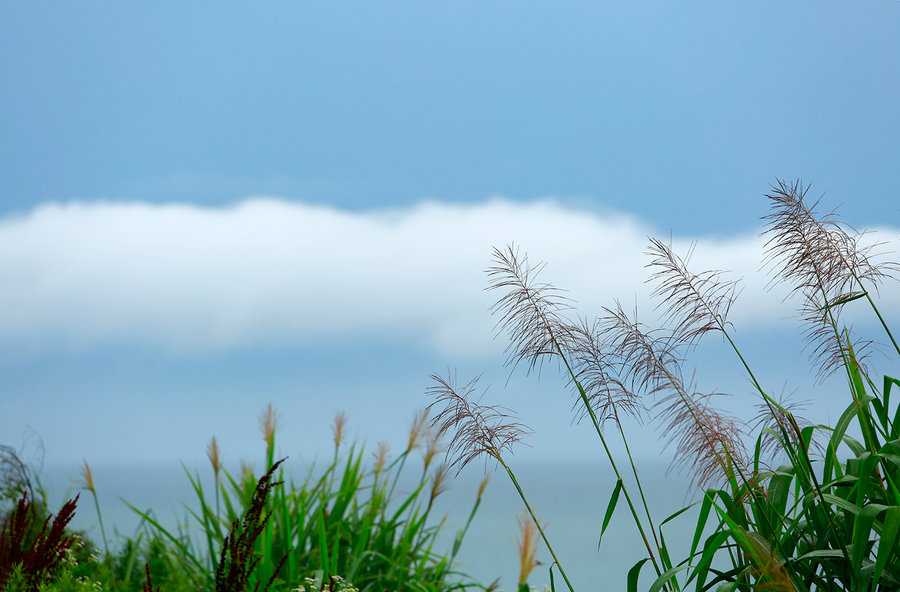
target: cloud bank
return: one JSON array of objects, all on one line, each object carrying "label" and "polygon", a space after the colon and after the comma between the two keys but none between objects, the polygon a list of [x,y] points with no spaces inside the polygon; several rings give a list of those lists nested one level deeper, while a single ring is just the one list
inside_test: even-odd
[{"label": "cloud bank", "polygon": [[[599,213],[569,208],[552,199],[522,203],[496,198],[472,206],[425,201],[411,208],[354,212],[272,198],[253,198],[229,207],[92,202],[43,205],[23,216],[0,219],[0,345],[23,351],[88,348],[132,342],[178,353],[205,353],[259,346],[306,345],[343,340],[402,339],[445,355],[479,355],[498,351],[503,345],[492,340],[493,321],[488,310],[495,296],[484,291],[492,249],[514,242],[535,261],[548,261],[540,279],[568,290],[581,313],[596,314],[619,298],[629,310],[635,302],[649,315],[646,247],[653,230],[637,218],[619,213]],[[765,291],[769,276],[761,268],[764,240],[753,233],[734,237],[672,237],[676,251],[685,254],[696,240],[691,266],[696,271],[714,268],[734,271],[730,277],[743,277],[743,291],[731,319],[739,329],[760,330],[791,315],[793,305],[782,302],[783,290]],[[900,293],[893,282],[882,291],[882,300],[896,318]],[[889,244],[881,250],[896,251],[900,230],[883,228],[876,236]]]}]

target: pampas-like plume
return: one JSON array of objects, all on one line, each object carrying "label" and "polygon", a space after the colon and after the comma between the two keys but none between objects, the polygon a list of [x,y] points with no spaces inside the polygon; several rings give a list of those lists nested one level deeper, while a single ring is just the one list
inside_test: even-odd
[{"label": "pampas-like plume", "polygon": [[[773,212],[764,217],[769,223],[763,234],[769,237],[766,244],[767,261],[775,270],[775,280],[786,282],[791,286],[791,294],[800,294],[804,300],[799,311],[806,325],[805,335],[811,347],[810,360],[817,369],[819,378],[823,380],[844,366],[844,351],[837,323],[842,305],[851,300],[868,295],[867,286],[877,289],[880,283],[898,270],[897,265],[889,263],[874,264],[870,258],[878,244],[861,245],[863,235],[854,231],[848,232],[847,228],[836,220],[834,211],[823,215],[817,214],[818,201],[808,205],[804,200],[809,188],[804,188],[799,180],[790,184],[778,179],[766,197],[771,200]],[[858,361],[863,356],[859,355],[870,343],[854,343]]]},{"label": "pampas-like plume", "polygon": [[336,452],[339,448],[344,437],[344,430],[347,420],[347,416],[345,412],[342,411],[336,414],[332,427],[334,445]]},{"label": "pampas-like plume", "polygon": [[420,410],[415,413],[411,424],[406,451],[408,453],[417,448],[421,445],[422,441],[427,435],[427,414],[424,410]]},{"label": "pampas-like plume", "polygon": [[658,309],[662,309],[664,318],[680,342],[693,346],[707,333],[713,331],[724,331],[727,324],[727,316],[736,298],[737,280],[722,280],[723,272],[719,270],[710,270],[695,275],[687,267],[691,252],[683,259],[672,251],[671,246],[651,237],[647,254],[654,257],[647,267],[655,270],[648,280],[657,284],[652,295],[661,299]]},{"label": "pampas-like plume", "polygon": [[543,262],[531,267],[526,256],[519,256],[519,249],[510,244],[504,251],[494,247],[493,258],[496,264],[486,270],[490,280],[488,290],[506,289],[507,293],[491,307],[491,311],[501,316],[495,327],[499,331],[508,333],[507,364],[514,367],[521,362],[527,362],[529,372],[540,367],[546,357],[560,355],[569,336],[566,321],[561,314],[572,307],[562,295],[562,291],[546,283],[537,283],[536,278],[545,265]]},{"label": "pampas-like plume", "polygon": [[[601,426],[611,418],[619,425],[622,414],[629,415],[636,418],[641,418],[647,410],[641,398],[626,386],[620,378],[616,360],[613,359],[604,342],[601,324],[599,319],[590,324],[583,319],[579,325],[573,325],[568,328],[568,333],[571,337],[571,358],[577,379],[585,391],[589,402]],[[573,410],[578,413],[579,419],[583,419],[587,412],[577,398],[573,404]]]},{"label": "pampas-like plume", "polygon": [[540,540],[540,535],[535,524],[526,511],[515,516],[519,527],[519,539],[517,542],[517,548],[520,564],[520,571],[518,582],[520,590],[523,584],[527,584],[527,580],[530,574],[536,566],[541,563],[535,558],[537,552]]},{"label": "pampas-like plume", "polygon": [[[807,407],[807,402],[792,401],[789,396],[782,396],[777,406],[769,405],[764,402],[756,405],[757,414],[750,423],[753,432],[761,433],[760,453],[770,458],[774,458],[779,451],[784,452],[790,449],[797,450],[811,448],[822,454],[822,446],[816,439],[817,432],[813,432],[813,437],[809,443],[801,442],[801,430],[813,424],[798,413]],[[785,434],[789,441],[784,442]]]},{"label": "pampas-like plume", "polygon": [[432,427],[436,427],[438,436],[453,433],[447,451],[447,457],[454,457],[449,466],[457,468],[457,474],[470,462],[485,454],[500,462],[504,451],[511,452],[514,444],[521,441],[523,437],[532,433],[523,425],[513,420],[513,415],[509,409],[499,406],[484,406],[478,401],[471,400],[475,391],[478,377],[461,387],[457,386],[455,377],[449,374],[447,379],[433,373],[430,377],[435,383],[427,389],[427,394],[435,399],[428,407],[429,412],[433,407],[441,408],[438,414],[433,416]]},{"label": "pampas-like plume", "polygon": [[273,449],[275,436],[278,426],[278,415],[271,403],[268,403],[265,411],[261,414],[259,419],[260,427],[263,437],[269,449]]},{"label": "pampas-like plume", "polygon": [[682,467],[692,473],[694,485],[704,487],[720,482],[721,476],[731,480],[737,468],[741,470],[746,466],[746,455],[742,442],[741,423],[709,405],[711,395],[696,392],[691,384],[685,383],[678,351],[689,344],[680,340],[684,333],[646,332],[638,322],[629,318],[619,304],[616,310],[606,309],[607,313],[601,322],[613,348],[621,361],[632,390],[643,391],[653,395],[662,395],[657,404],[661,409],[658,419],[668,435],[665,446],[675,444],[675,454],[672,467]]},{"label": "pampas-like plume", "polygon": [[[547,283],[539,283],[536,278],[545,264],[529,265],[527,254],[520,255],[519,249],[510,244],[505,251],[494,248],[494,265],[487,270],[491,281],[488,290],[504,289],[508,291],[492,308],[492,312],[501,315],[496,328],[508,333],[509,340],[507,364],[514,366],[523,361],[527,363],[529,371],[540,367],[546,357],[555,355],[568,367],[570,384],[577,389],[573,379],[577,380],[585,391],[587,403],[596,413],[600,423],[612,418],[618,419],[619,412],[638,417],[645,409],[639,399],[618,380],[615,363],[603,349],[598,324],[589,325],[584,319],[578,324],[571,323],[563,314],[572,308],[568,300],[560,295],[562,291]],[[572,404],[581,419],[589,413],[579,398]]]}]

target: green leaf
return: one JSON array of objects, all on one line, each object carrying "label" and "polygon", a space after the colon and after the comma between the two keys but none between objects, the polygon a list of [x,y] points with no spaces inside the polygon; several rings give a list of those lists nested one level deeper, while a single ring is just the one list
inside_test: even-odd
[{"label": "green leaf", "polygon": [[598,538],[598,551],[603,537],[603,535],[608,526],[614,512],[618,498],[623,486],[622,480],[618,479],[609,501],[603,521],[600,535]]},{"label": "green leaf", "polygon": [[637,562],[629,571],[627,575],[627,592],[637,592],[637,588],[640,571],[644,564],[649,561],[649,558],[644,558]]},{"label": "green leaf", "polygon": [[869,504],[863,508],[855,520],[852,544],[852,551],[851,564],[855,573],[859,573],[862,565],[862,561],[868,550],[869,536],[872,529],[876,517],[888,507],[880,504]]},{"label": "green leaf", "polygon": [[898,541],[898,533],[900,533],[900,507],[894,506],[887,509],[885,516],[881,537],[879,541],[879,549],[877,554],[873,576],[874,585],[878,585],[881,574],[893,554],[896,557],[900,548],[900,541]]},{"label": "green leaf", "polygon": [[684,564],[668,570],[658,577],[650,587],[649,592],[657,592],[661,589],[680,572],[688,568],[690,565]]},{"label": "green leaf", "polygon": [[867,292],[863,291],[864,292],[853,292],[849,294],[845,297],[817,309],[818,312],[822,312],[827,310],[850,302],[867,296]]}]

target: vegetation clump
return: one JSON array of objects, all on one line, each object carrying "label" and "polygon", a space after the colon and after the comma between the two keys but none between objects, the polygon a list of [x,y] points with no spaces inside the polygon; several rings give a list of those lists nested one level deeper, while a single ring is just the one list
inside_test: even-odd
[{"label": "vegetation clump", "polygon": [[[777,282],[784,282],[798,298],[814,369],[822,379],[841,371],[849,393],[849,406],[834,425],[809,425],[763,387],[739,347],[728,316],[737,294],[737,285],[717,269],[694,273],[670,245],[651,237],[648,252],[662,326],[651,330],[617,303],[595,319],[581,318],[554,286],[536,281],[543,265],[532,266],[516,246],[494,250],[494,265],[488,269],[490,288],[502,294],[494,307],[500,330],[509,336],[508,366],[525,365],[529,372],[555,360],[575,392],[577,415],[588,420],[616,477],[604,515],[600,540],[622,498],[643,543],[647,556],[634,564],[627,577],[627,590],[636,592],[642,568],[649,564],[655,574],[650,590],[695,590],[883,591],[900,589],[900,406],[895,395],[900,380],[889,376],[877,379],[864,362],[871,342],[857,338],[841,317],[845,307],[858,300],[867,304],[897,355],[900,349],[874,299],[877,288],[897,270],[896,264],[875,262],[871,246],[830,215],[820,216],[806,200],[803,184],[777,181],[768,196],[773,210],[766,218],[767,256]],[[460,386],[453,376],[435,376],[430,393],[437,432],[451,434],[449,448],[459,469],[482,455],[493,458],[510,477],[551,556],[550,579],[558,572],[570,592],[575,590],[510,466],[511,447],[529,433],[507,408],[480,404],[475,380]],[[702,492],[692,543],[681,561],[667,544],[662,527],[680,517],[690,506],[657,522],[651,514],[622,419],[629,417],[642,423],[648,415],[658,420],[666,435],[665,445],[674,447],[674,464],[688,471]],[[732,351],[753,388],[760,407],[755,444],[746,446],[751,426],[714,404],[719,393],[702,393],[684,367],[689,354],[706,335],[718,334]],[[613,454],[609,439],[619,439],[625,457]],[[817,435],[827,442],[817,449]]]},{"label": "vegetation clump", "polygon": [[[120,549],[101,554],[87,541],[63,528],[74,512],[74,501],[66,505],[54,522],[47,544],[19,544],[19,556],[0,548],[0,557],[9,562],[9,570],[0,571],[0,592],[21,592],[25,582],[41,581],[40,592],[77,592],[102,589],[112,592],[268,592],[286,592],[315,584],[327,590],[363,592],[404,591],[440,592],[484,588],[456,569],[454,561],[480,504],[486,481],[481,483],[465,526],[455,534],[444,553],[437,551],[444,520],[434,521],[434,501],[447,489],[446,468],[435,460],[443,445],[429,428],[426,414],[420,413],[415,416],[405,448],[393,459],[386,444],[368,457],[363,447],[344,442],[346,416],[339,414],[334,423],[334,452],[330,463],[316,473],[314,467],[299,484],[285,477],[284,460],[275,461],[277,415],[271,405],[262,414],[260,426],[265,444],[266,472],[257,479],[247,463],[235,477],[221,465],[217,440],[213,439],[207,451],[213,470],[214,496],[205,489],[199,473],[186,472],[196,495],[197,506],[185,506],[192,521],[167,530],[151,512],[130,506],[143,520],[136,537],[126,538]],[[92,472],[86,461],[82,469],[83,486],[93,494],[99,522],[103,524]],[[25,515],[19,510],[11,515],[7,527],[13,534],[26,531],[31,522],[20,518]],[[53,577],[31,577],[38,562],[30,557],[63,558],[42,570]],[[61,552],[63,546],[75,548],[76,554]],[[2,544],[13,547],[4,533]],[[13,543],[25,540],[16,534]],[[16,559],[25,552],[26,562]]]}]

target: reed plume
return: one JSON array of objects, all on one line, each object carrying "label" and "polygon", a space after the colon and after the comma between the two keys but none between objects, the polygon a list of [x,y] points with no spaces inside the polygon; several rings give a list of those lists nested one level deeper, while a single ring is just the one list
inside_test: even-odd
[{"label": "reed plume", "polygon": [[345,428],[347,421],[347,416],[345,412],[342,411],[336,414],[332,427],[333,439],[336,452],[343,441]]},{"label": "reed plume", "polygon": [[441,407],[439,413],[433,416],[432,426],[437,428],[437,436],[443,436],[448,433],[453,433],[447,448],[447,457],[454,457],[449,466],[457,468],[457,474],[470,462],[483,455],[491,457],[501,463],[503,451],[511,452],[514,444],[521,441],[523,437],[531,433],[528,428],[514,420],[511,410],[500,406],[486,406],[480,404],[481,397],[476,401],[472,400],[477,385],[478,377],[462,386],[458,386],[455,376],[448,374],[447,379],[433,373],[430,377],[434,383],[425,392],[435,400],[427,407],[429,411],[434,407]]},{"label": "reed plume", "polygon": [[[569,326],[568,333],[571,337],[572,348],[570,354],[575,375],[574,379],[570,378],[570,382],[578,381],[585,392],[590,407],[594,412],[601,426],[609,420],[613,420],[621,430],[621,415],[627,415],[641,420],[647,412],[647,408],[642,399],[622,381],[618,361],[612,356],[605,339],[600,320],[596,319],[590,324],[586,319],[582,319],[579,324]],[[587,409],[580,405],[580,401],[576,399],[572,406],[580,421],[588,414]]]},{"label": "reed plume", "polygon": [[206,449],[206,453],[214,472],[214,481],[216,501],[216,512],[217,516],[220,515],[220,473],[222,469],[222,465],[219,447],[215,436],[213,436]]},{"label": "reed plume", "polygon": [[520,571],[518,579],[519,590],[528,590],[527,584],[527,580],[530,574],[536,566],[540,564],[536,557],[540,535],[534,523],[527,513],[516,514],[516,518],[519,530],[519,537],[517,543],[517,550],[520,566]]},{"label": "reed plume", "polygon": [[727,317],[737,296],[738,281],[723,279],[724,272],[720,270],[708,270],[698,274],[690,271],[688,266],[693,250],[693,246],[684,258],[677,255],[669,245],[651,236],[647,254],[653,258],[647,267],[654,271],[647,281],[657,283],[651,295],[660,299],[657,309],[662,311],[664,321],[681,344],[691,347],[696,345],[703,336],[710,332],[720,331],[724,333],[728,324]]},{"label": "reed plume", "polygon": [[101,512],[94,481],[91,469],[86,460],[83,458],[83,465],[81,470],[83,483],[82,486],[91,493],[95,503],[95,507],[106,554],[109,555],[109,549]]},{"label": "reed plume", "polygon": [[[800,313],[805,325],[804,334],[811,348],[810,359],[821,381],[845,366],[845,350],[842,340],[839,319],[843,304],[864,296],[875,307],[867,288],[878,290],[880,284],[899,269],[895,263],[873,263],[874,250],[880,243],[863,245],[863,235],[838,222],[834,210],[824,215],[817,212],[818,200],[810,204],[804,201],[809,189],[798,180],[790,184],[778,179],[766,196],[771,202],[773,211],[763,218],[769,222],[762,235],[769,237],[766,243],[766,259],[776,274],[772,282],[786,282],[790,287],[790,295],[799,294],[802,299]],[[858,361],[864,360],[870,341],[862,341],[854,344]],[[896,342],[879,314],[880,319],[894,346],[900,352]]]},{"label": "reed plume", "polygon": [[685,382],[683,375],[681,351],[692,346],[689,335],[699,335],[695,331],[682,329],[649,331],[626,314],[619,303],[616,309],[607,309],[601,323],[609,339],[609,344],[621,361],[631,391],[642,391],[653,396],[660,396],[655,408],[660,409],[657,419],[668,435],[664,446],[675,445],[672,468],[682,467],[690,471],[695,486],[705,487],[718,482],[722,476],[729,480],[735,476],[735,470],[742,470],[747,464],[742,438],[742,427],[739,421],[710,405],[711,394],[697,393],[692,382]]},{"label": "reed plume", "polygon": [[408,453],[415,449],[420,447],[423,441],[427,436],[427,412],[424,410],[420,410],[415,413],[410,427],[407,445],[405,451]]},{"label": "reed plume", "polygon": [[267,463],[271,465],[274,452],[275,435],[278,428],[278,415],[271,403],[268,403],[265,411],[261,414],[259,419],[260,429],[267,446]]},{"label": "reed plume", "polygon": [[374,464],[373,470],[376,475],[381,473],[389,457],[390,444],[386,441],[380,441],[377,445],[376,451],[373,452]]},{"label": "reed plume", "polygon": [[[580,408],[580,417],[589,417],[611,464],[619,484],[623,483],[620,471],[606,441],[601,424],[606,419],[615,418],[632,469],[657,551],[660,547],[635,465],[618,414],[619,409],[634,415],[640,415],[642,406],[637,397],[616,378],[617,371],[606,352],[596,345],[597,324],[590,328],[584,320],[578,325],[570,323],[564,314],[571,309],[570,300],[562,296],[560,290],[547,283],[538,282],[537,277],[545,264],[529,265],[527,254],[522,256],[514,245],[509,245],[506,250],[494,249],[494,265],[487,270],[490,279],[489,290],[503,289],[507,291],[491,309],[501,317],[496,326],[498,332],[506,331],[509,339],[507,365],[514,367],[525,360],[529,372],[540,367],[548,357],[554,357],[565,366],[569,382],[577,393],[573,408]],[[661,570],[627,486],[617,485],[622,491],[657,573]],[[588,389],[581,383],[582,378],[588,380]]]},{"label": "reed plume", "polygon": [[559,355],[569,337],[568,323],[563,314],[572,308],[560,290],[549,284],[536,282],[536,277],[546,264],[541,262],[534,266],[529,265],[527,254],[520,256],[518,248],[511,244],[504,251],[495,247],[493,252],[494,266],[488,268],[489,290],[505,289],[506,293],[492,306],[491,311],[500,317],[495,328],[500,332],[504,331],[508,334],[507,365],[514,367],[523,361],[527,364],[529,372],[541,367],[545,358]]}]

